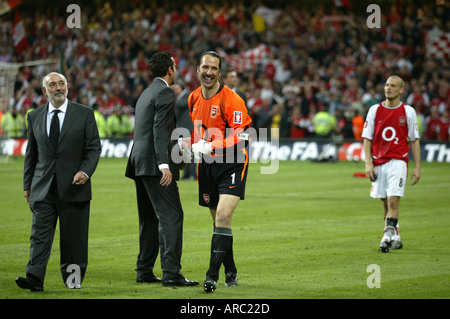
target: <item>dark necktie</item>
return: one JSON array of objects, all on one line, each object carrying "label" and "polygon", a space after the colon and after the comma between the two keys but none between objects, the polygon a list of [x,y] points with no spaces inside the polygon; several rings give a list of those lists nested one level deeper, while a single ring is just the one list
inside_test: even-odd
[{"label": "dark necktie", "polygon": [[61,110],[54,110],[53,112],[54,114],[51,121],[49,137],[51,144],[55,151],[58,143],[60,132],[60,125],[59,121],[58,114],[60,111]]}]

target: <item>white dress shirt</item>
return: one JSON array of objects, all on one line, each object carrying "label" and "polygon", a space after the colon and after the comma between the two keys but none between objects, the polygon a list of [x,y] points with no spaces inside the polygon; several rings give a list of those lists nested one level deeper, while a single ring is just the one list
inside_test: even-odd
[{"label": "white dress shirt", "polygon": [[[61,111],[57,114],[59,120],[60,126],[60,132],[64,121],[65,115],[67,111],[68,101],[68,99],[66,99],[64,103],[61,107],[57,108]],[[54,114],[53,113],[54,110],[57,109],[53,104],[49,101],[49,105],[47,117],[47,134],[49,137],[50,131],[51,121]]]}]

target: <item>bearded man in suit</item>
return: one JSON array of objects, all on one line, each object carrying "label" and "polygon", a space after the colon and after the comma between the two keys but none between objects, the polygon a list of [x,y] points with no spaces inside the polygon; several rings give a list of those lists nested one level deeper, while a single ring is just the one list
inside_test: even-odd
[{"label": "bearded man in suit", "polygon": [[[68,86],[66,78],[61,74],[54,72],[44,76],[42,90],[49,102],[28,114],[28,142],[26,150],[24,168],[24,196],[28,202],[33,216],[30,243],[30,258],[26,268],[26,278],[18,277],[15,282],[20,288],[43,292],[44,279],[53,241],[57,221],[59,218],[60,230],[60,268],[63,280],[68,288],[80,288],[86,271],[88,260],[88,232],[91,194],[91,178],[96,169],[101,154],[101,145],[93,110],[86,106],[67,100]],[[77,277],[70,276],[72,271],[76,272]]]}]

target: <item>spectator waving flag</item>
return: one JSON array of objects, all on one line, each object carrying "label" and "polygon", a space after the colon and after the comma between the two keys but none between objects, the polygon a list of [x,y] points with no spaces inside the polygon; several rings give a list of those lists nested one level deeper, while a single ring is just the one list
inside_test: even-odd
[{"label": "spectator waving flag", "polygon": [[250,69],[254,68],[261,62],[266,59],[268,54],[270,50],[266,45],[260,43],[256,48],[250,49],[239,54],[228,54],[222,49],[218,49],[217,51],[230,66],[232,68],[237,72],[240,73]]},{"label": "spectator waving flag", "polygon": [[426,39],[426,51],[427,57],[431,58],[440,59],[450,59],[450,32],[445,33],[436,27],[427,32]]},{"label": "spectator waving flag", "polygon": [[12,9],[20,4],[21,4],[21,0],[0,0],[0,16],[8,12]]},{"label": "spectator waving flag", "polygon": [[29,48],[29,45],[26,36],[25,29],[23,23],[20,18],[18,12],[16,12],[13,24],[13,38],[14,46],[17,52],[21,55],[22,51]]}]

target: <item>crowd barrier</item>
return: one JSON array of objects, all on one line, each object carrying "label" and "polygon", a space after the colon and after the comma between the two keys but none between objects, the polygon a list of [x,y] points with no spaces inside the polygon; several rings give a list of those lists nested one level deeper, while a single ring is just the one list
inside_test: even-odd
[{"label": "crowd barrier", "polygon": [[[335,160],[344,161],[364,161],[363,145],[362,141],[344,141],[337,143],[331,140],[292,140],[268,141],[259,141],[257,140],[250,143],[249,148],[249,157],[251,162],[261,161],[266,162],[273,160],[286,161],[326,160],[331,158]],[[431,162],[443,162],[450,163],[450,142],[427,142],[421,141],[421,157],[422,161]],[[133,139],[101,139],[102,149],[101,158],[125,158],[130,154],[133,143]],[[26,151],[27,139],[3,138],[0,141],[0,154],[4,156],[24,156]]]}]

